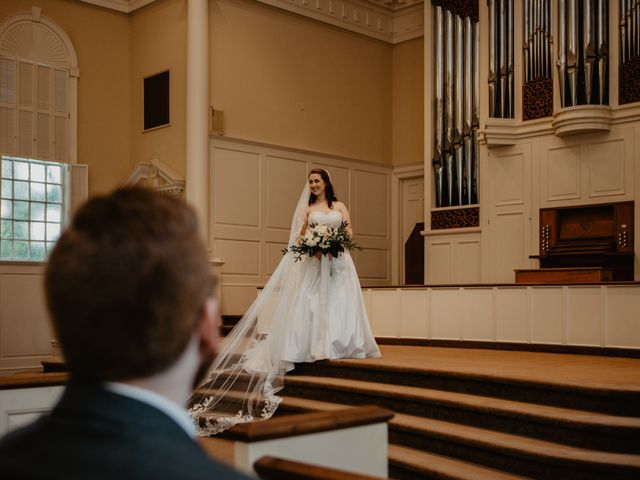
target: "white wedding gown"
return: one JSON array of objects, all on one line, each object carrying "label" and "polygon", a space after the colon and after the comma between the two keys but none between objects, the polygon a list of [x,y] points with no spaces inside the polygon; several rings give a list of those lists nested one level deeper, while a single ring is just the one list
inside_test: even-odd
[{"label": "white wedding gown", "polygon": [[[327,359],[379,357],[380,353],[369,324],[355,267],[348,251],[342,252],[336,259],[329,256],[305,257],[296,263],[294,253],[287,251],[261,292],[242,318],[224,340],[220,350],[208,373],[207,379],[194,394],[188,404],[200,435],[214,435],[240,423],[270,418],[282,400],[277,394],[284,386],[284,374],[293,369],[295,363]],[[339,226],[343,220],[340,211],[321,212],[313,210],[307,219],[306,207],[310,190],[306,186],[294,214],[289,245],[294,243],[305,222]]]},{"label": "white wedding gown", "polygon": [[[312,362],[325,359],[379,357],[380,353],[371,331],[362,296],[360,284],[353,261],[347,250],[335,258],[328,256],[303,258],[301,268],[301,277],[283,349],[283,360],[294,363],[301,362]],[[338,226],[342,223],[342,214],[338,211],[323,212],[314,210],[309,216],[309,223]]]}]

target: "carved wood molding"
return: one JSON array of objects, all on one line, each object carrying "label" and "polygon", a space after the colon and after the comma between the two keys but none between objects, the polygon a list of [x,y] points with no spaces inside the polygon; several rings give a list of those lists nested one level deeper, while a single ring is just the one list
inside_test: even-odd
[{"label": "carved wood molding", "polygon": [[125,180],[123,184],[128,186],[137,185],[142,185],[173,196],[182,197],[185,187],[185,180],[170,167],[161,161],[156,156],[149,162],[139,162]]},{"label": "carved wood molding", "polygon": [[479,227],[479,207],[463,207],[459,208],[446,210],[437,210],[431,211],[431,229],[434,230]]},{"label": "carved wood molding", "polygon": [[522,99],[523,117],[524,121],[540,118],[553,116],[553,82],[551,78],[542,77],[533,80],[528,83],[523,85],[523,95]]},{"label": "carved wood molding", "polygon": [[635,56],[626,62],[620,65],[619,70],[620,81],[619,88],[619,103],[624,104],[636,102],[640,102],[640,56]]},{"label": "carved wood molding", "polygon": [[[402,1],[394,0],[255,0],[255,1],[336,26],[373,38],[394,44],[423,36],[424,32],[424,19],[423,0],[406,0]],[[86,3],[126,13],[130,13],[157,0],[80,0]]]}]

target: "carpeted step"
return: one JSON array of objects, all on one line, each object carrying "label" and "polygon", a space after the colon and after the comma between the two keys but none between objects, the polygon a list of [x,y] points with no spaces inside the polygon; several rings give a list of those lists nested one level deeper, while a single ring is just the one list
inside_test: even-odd
[{"label": "carpeted step", "polygon": [[540,479],[553,479],[560,478],[564,480],[583,479],[640,479],[640,455],[624,454],[585,449],[559,443],[500,432],[449,422],[399,414],[390,423],[390,443],[404,445],[488,466],[492,468]]},{"label": "carpeted step", "polygon": [[[465,470],[470,464],[487,471],[486,475],[509,471],[515,475],[544,479],[610,479],[640,478],[640,455],[621,454],[574,447],[554,442],[546,441],[447,422],[397,413],[389,422],[390,445],[389,458],[392,475],[399,478],[474,478],[474,469]],[[288,411],[296,412],[339,409],[345,406],[340,404],[286,396],[281,407]],[[423,471],[424,465],[418,458],[406,457],[401,462],[393,454],[400,447],[409,451],[432,455],[436,458],[447,460],[442,466],[432,466],[438,473]],[[450,477],[439,470],[445,466],[463,470],[470,476]]]},{"label": "carpeted step", "polygon": [[386,407],[396,412],[451,422],[563,443],[583,448],[629,453],[640,453],[640,418],[618,416],[495,398],[446,391],[336,378],[294,376],[286,378],[284,394],[289,397],[299,397],[343,404],[374,404]]},{"label": "carpeted step", "polygon": [[305,376],[341,378],[368,381],[384,384],[393,384],[462,393],[563,407],[573,409],[636,417],[640,417],[640,392],[637,388],[603,387],[583,384],[578,378],[569,382],[551,375],[547,377],[527,378],[523,375],[517,376],[508,371],[502,374],[482,373],[481,367],[475,371],[428,367],[421,368],[373,363],[372,361],[352,360],[345,359],[298,364],[288,377]]},{"label": "carpeted step", "polygon": [[423,451],[397,445],[389,445],[389,477],[394,478],[401,478],[405,480],[423,480],[428,479],[451,480],[515,480],[527,478],[503,472],[475,464]]}]

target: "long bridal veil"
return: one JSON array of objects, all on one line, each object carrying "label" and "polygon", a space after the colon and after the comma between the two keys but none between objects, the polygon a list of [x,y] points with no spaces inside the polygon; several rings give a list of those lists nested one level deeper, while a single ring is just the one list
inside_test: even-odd
[{"label": "long bridal veil", "polygon": [[[292,253],[286,253],[261,292],[234,328],[224,339],[219,353],[210,368],[205,381],[195,392],[188,403],[190,413],[195,421],[198,434],[205,436],[217,434],[239,423],[268,419],[272,416],[282,399],[275,394],[284,387],[284,374],[293,368],[293,364],[283,359],[288,321],[294,316],[295,298],[304,273],[305,262],[295,262]],[[307,183],[297,204],[292,221],[288,245],[294,244],[305,224],[310,191]]]}]

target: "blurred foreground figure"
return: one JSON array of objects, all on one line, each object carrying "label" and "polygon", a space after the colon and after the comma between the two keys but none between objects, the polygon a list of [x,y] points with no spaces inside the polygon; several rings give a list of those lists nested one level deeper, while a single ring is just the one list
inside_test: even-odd
[{"label": "blurred foreground figure", "polygon": [[51,412],[30,425],[10,433],[0,440],[0,471],[6,479],[241,479],[246,477],[209,459],[196,442],[194,425],[183,406],[217,352],[219,307],[194,211],[180,200],[144,189],[130,188],[92,199],[82,206],[52,252],[45,274],[46,301],[57,337],[61,343],[71,379],[60,401]]}]

